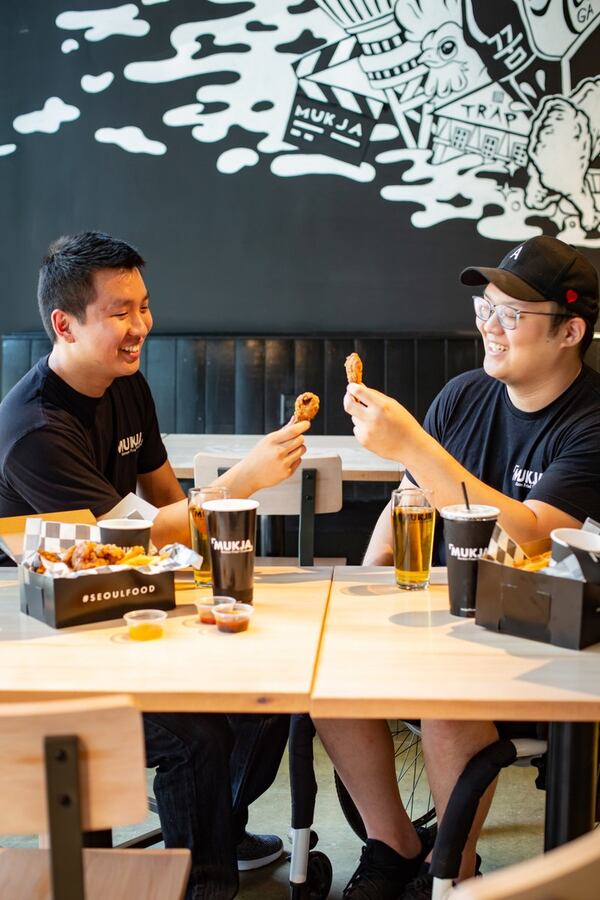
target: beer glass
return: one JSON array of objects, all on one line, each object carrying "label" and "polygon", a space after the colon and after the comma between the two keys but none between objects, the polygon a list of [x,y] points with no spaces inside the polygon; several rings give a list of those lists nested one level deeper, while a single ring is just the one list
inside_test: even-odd
[{"label": "beer glass", "polygon": [[254,571],[257,510],[259,505],[258,501],[247,499],[208,500],[203,506],[206,513],[211,560],[213,591],[214,595],[229,596],[242,603],[252,604]]},{"label": "beer glass", "polygon": [[188,493],[188,510],[190,529],[190,533],[192,549],[204,558],[200,569],[194,568],[194,583],[196,587],[212,587],[212,580],[207,525],[203,502],[210,500],[228,499],[231,493],[227,488],[215,486],[191,488]]},{"label": "beer glass", "polygon": [[395,574],[397,586],[409,590],[426,589],[429,585],[435,518],[435,510],[433,502],[433,492],[415,487],[398,489],[392,493],[392,518]]}]

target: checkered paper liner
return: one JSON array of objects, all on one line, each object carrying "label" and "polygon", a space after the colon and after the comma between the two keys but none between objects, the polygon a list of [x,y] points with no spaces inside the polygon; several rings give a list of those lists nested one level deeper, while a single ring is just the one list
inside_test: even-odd
[{"label": "checkered paper liner", "polygon": [[[511,567],[528,559],[528,555],[524,551],[499,524],[496,524],[486,552],[483,557]],[[558,563],[551,559],[549,565],[540,571],[545,574],[586,582],[579,562],[575,554],[571,553]],[[588,517],[581,530],[600,534],[600,524]],[[589,554],[594,558],[594,554]]]},{"label": "checkered paper liner", "polygon": [[508,566],[513,566],[527,559],[527,555],[517,542],[513,540],[507,532],[496,522],[484,559],[489,559]]},{"label": "checkered paper liner", "polygon": [[100,535],[99,528],[94,525],[53,522],[36,519],[26,519],[23,562],[21,563],[28,568],[37,568],[42,562],[48,574],[57,577],[76,578],[88,575],[95,575],[121,572],[131,569],[144,573],[153,574],[177,570],[191,566],[199,568],[202,562],[202,557],[189,548],[181,544],[171,544],[162,548],[160,561],[142,566],[108,565],[75,572],[62,562],[54,563],[41,559],[38,550],[61,553],[80,541],[99,541]]}]

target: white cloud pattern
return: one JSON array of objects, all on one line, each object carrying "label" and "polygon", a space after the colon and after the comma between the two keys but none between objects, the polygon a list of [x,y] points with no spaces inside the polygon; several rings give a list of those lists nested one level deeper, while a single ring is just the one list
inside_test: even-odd
[{"label": "white cloud pattern", "polygon": [[98,129],[95,133],[95,139],[101,143],[114,144],[126,151],[132,153],[145,153],[150,155],[159,156],[163,155],[167,152],[167,148],[164,143],[147,138],[139,127],[135,126],[127,126],[120,128],[114,128],[106,127]]},{"label": "white cloud pattern", "polygon": [[345,177],[357,182],[366,183],[373,181],[375,177],[375,168],[370,164],[363,162],[358,166],[320,154],[304,154],[292,153],[275,157],[271,165],[271,170],[273,174],[283,177],[310,175],[335,175]]},{"label": "white cloud pattern", "polygon": [[67,54],[71,52],[75,51],[79,49],[79,44],[77,40],[70,38],[63,41],[61,45],[61,49],[62,53]]},{"label": "white cloud pattern", "polygon": [[49,134],[57,132],[63,123],[73,121],[79,118],[81,112],[77,107],[67,104],[60,97],[50,97],[46,101],[42,109],[16,117],[13,122],[13,128],[20,134],[30,134],[36,132],[41,132]]},{"label": "white cloud pattern", "polygon": [[15,152],[17,145],[13,143],[8,144],[0,145],[0,157],[9,155]]},{"label": "white cloud pattern", "polygon": [[171,127],[194,126],[192,125],[203,124],[203,113],[205,104],[189,104],[169,110],[163,115],[163,123]]},{"label": "white cloud pattern", "polygon": [[108,88],[114,79],[114,73],[107,71],[97,76],[87,74],[82,77],[80,82],[82,89],[88,93],[98,93],[103,91]]},{"label": "white cloud pattern", "polygon": [[223,174],[234,174],[246,167],[251,167],[256,165],[259,160],[259,156],[257,152],[250,148],[233,148],[226,151],[220,155],[217,161],[217,170]]},{"label": "white cloud pattern", "polygon": [[138,7],[133,4],[127,4],[120,6],[102,10],[68,11],[59,14],[56,19],[56,25],[60,28],[66,30],[85,30],[84,37],[91,42],[97,42],[116,35],[135,37],[144,37],[150,30],[150,26],[147,21],[136,18],[139,12]]}]

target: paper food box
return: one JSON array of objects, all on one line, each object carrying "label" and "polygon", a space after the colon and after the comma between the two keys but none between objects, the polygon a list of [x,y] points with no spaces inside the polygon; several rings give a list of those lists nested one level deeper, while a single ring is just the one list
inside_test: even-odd
[{"label": "paper food box", "polygon": [[[534,567],[533,558],[550,549],[550,540],[519,546],[498,524],[493,532],[486,556],[478,562],[478,572],[475,622],[491,630],[506,633],[573,649],[580,649],[600,641],[600,584],[586,581],[576,557],[572,553],[558,563],[551,560],[540,571],[527,571],[528,566]],[[600,564],[594,559],[593,564],[597,566],[600,575]]]},{"label": "paper food box", "polygon": [[[90,512],[91,522],[51,521],[45,517],[29,517],[24,520],[24,535],[21,541],[21,552],[14,555],[19,563],[19,575],[21,611],[38,619],[55,628],[78,625],[119,618],[127,611],[146,608],[171,609],[175,607],[174,571],[198,562],[198,557],[188,548],[181,545],[172,545],[163,549],[155,562],[138,565],[106,565],[74,572],[62,561],[52,562],[40,556],[40,550],[61,555],[70,547],[79,542],[100,540],[99,530]],[[7,549],[8,543],[2,540],[3,549]]]}]

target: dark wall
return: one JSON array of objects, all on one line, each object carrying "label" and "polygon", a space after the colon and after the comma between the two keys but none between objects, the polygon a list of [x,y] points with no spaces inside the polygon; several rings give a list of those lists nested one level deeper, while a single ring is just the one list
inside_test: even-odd
[{"label": "dark wall", "polygon": [[[424,2],[427,19],[411,17],[408,4],[399,3],[388,30],[401,37],[400,52],[420,66],[417,89],[424,99],[403,120],[412,137],[403,137],[386,97],[401,98],[406,83],[370,80],[376,54],[365,55],[342,22],[311,2],[272,0],[218,4],[202,0],[179,0],[138,6],[137,20],[149,24],[149,33],[139,37],[114,34],[98,41],[65,24],[65,11],[107,10],[115,1],[20,0],[2,11],[0,57],[6,64],[0,88],[0,265],[3,273],[0,332],[38,329],[35,289],[37,263],[48,242],[61,233],[98,227],[131,240],[149,261],[147,275],[158,331],[231,333],[448,331],[473,328],[469,291],[456,284],[462,266],[497,262],[512,245],[540,231],[571,239],[599,264],[600,174],[594,177],[593,150],[582,174],[597,190],[584,208],[566,197],[579,195],[533,146],[518,156],[542,121],[540,82],[561,94],[574,124],[583,119],[597,153],[600,130],[597,67],[599,40],[591,20],[576,51],[577,20],[561,20],[580,3],[551,4],[549,24],[563,40],[561,54],[570,57],[571,86],[556,82],[560,61],[536,60],[534,42],[523,22],[517,24],[513,0],[498,0],[491,15],[482,3],[472,3],[478,24],[477,38],[463,26],[461,3]],[[175,27],[192,22],[199,45],[189,64],[201,63],[205,71],[160,82],[125,76],[128,64],[172,59]],[[290,132],[299,103],[314,124],[329,112],[340,128],[345,118],[360,126],[360,148],[319,137],[313,146]],[[98,129],[138,126],[161,155],[133,151],[96,139]],[[28,116],[53,96],[79,111],[78,117],[47,133]],[[500,53],[500,61],[527,45],[526,64],[516,77],[494,58],[509,28],[523,39]],[[203,94],[194,138],[191,125],[172,127],[162,120],[167,111],[198,103],[196,91]],[[218,170],[221,155],[234,147],[254,151],[255,162],[230,175]],[[540,175],[555,193],[544,209],[535,209],[527,188]],[[106,89],[92,93],[82,90],[81,77],[112,71],[114,79]],[[298,66],[302,61],[323,79],[307,86],[318,98],[303,95]],[[568,155],[573,144],[571,131],[559,132],[553,119],[555,155]],[[344,71],[326,66],[328,47],[347,59]],[[315,174],[287,175],[292,157],[305,159],[299,169]],[[454,40],[454,56],[447,63],[441,56],[445,36],[447,52]],[[60,49],[65,40],[77,40],[78,48],[67,53]],[[577,86],[593,75],[587,96]],[[343,102],[364,107],[359,115],[343,106]],[[457,87],[462,70],[469,84]],[[537,94],[522,88],[529,79]]]}]

